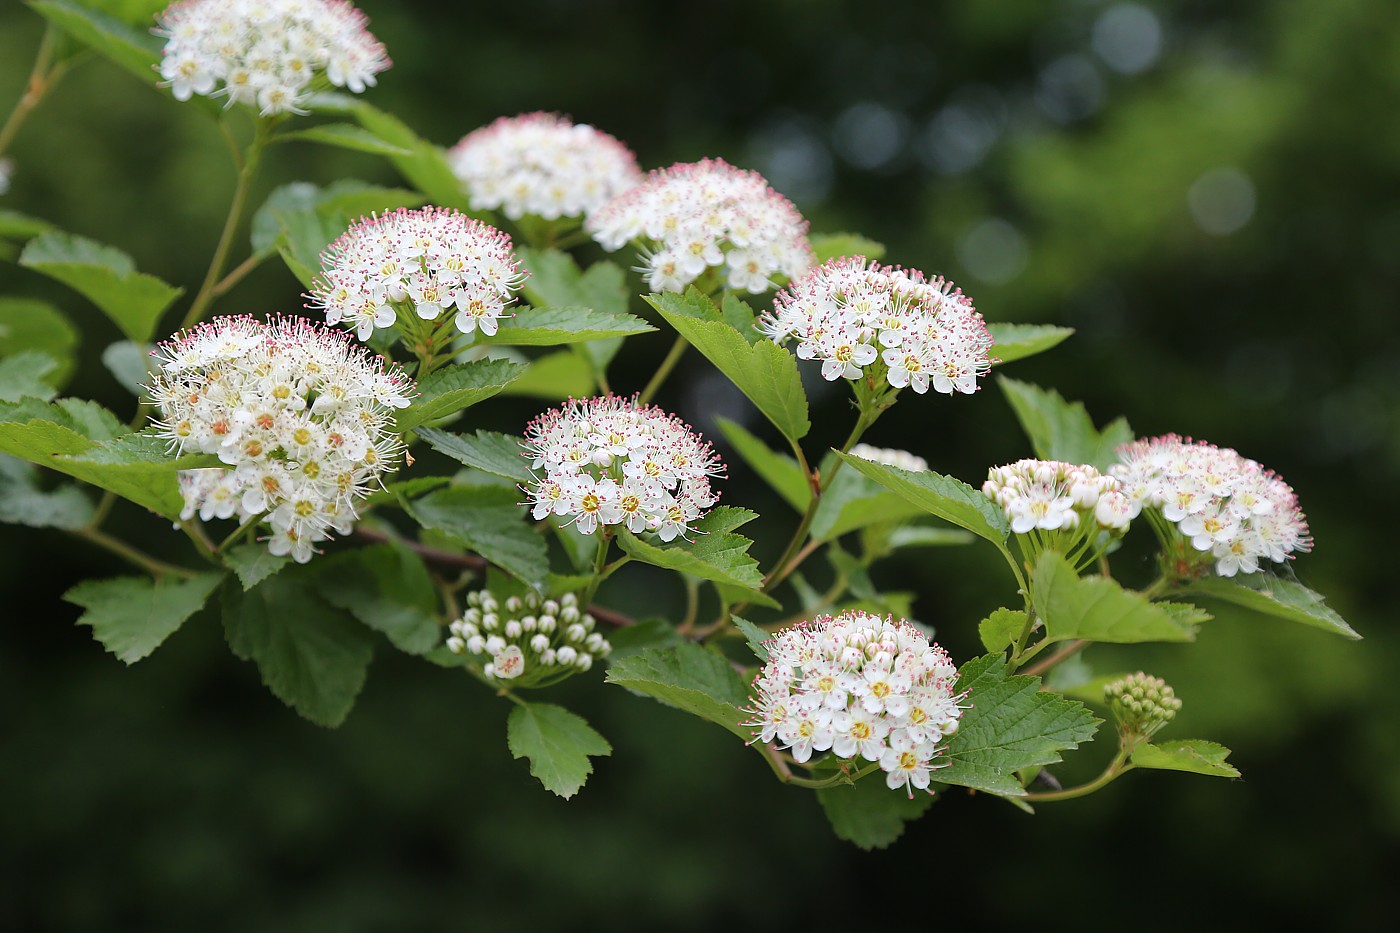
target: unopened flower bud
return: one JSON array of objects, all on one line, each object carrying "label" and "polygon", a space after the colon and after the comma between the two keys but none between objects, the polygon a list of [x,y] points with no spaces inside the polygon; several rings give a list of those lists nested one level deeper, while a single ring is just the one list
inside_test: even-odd
[{"label": "unopened flower bud", "polygon": [[1105,697],[1125,739],[1148,739],[1172,719],[1183,705],[1163,679],[1138,672],[1104,686]]}]

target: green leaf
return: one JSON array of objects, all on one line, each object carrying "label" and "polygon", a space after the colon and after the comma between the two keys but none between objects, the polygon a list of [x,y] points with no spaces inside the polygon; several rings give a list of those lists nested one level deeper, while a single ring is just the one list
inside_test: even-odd
[{"label": "green leaf", "polygon": [[65,484],[51,491],[45,491],[40,487],[38,469],[31,464],[5,454],[0,454],[0,522],[35,527],[53,527],[69,530],[79,529],[90,521],[95,511],[93,504],[85,494],[74,485]]},{"label": "green leaf", "polygon": [[612,649],[608,656],[608,663],[613,664],[626,657],[637,654],[649,649],[670,647],[681,643],[681,639],[672,623],[666,619],[657,617],[640,620],[634,625],[612,631],[607,636]]},{"label": "green leaf", "polygon": [[795,459],[788,455],[774,451],[736,422],[717,416],[714,420],[723,435],[743,460],[799,513],[805,512],[812,494],[811,486],[805,474]]},{"label": "green leaf", "polygon": [[825,491],[813,517],[810,532],[814,540],[823,541],[833,540],[849,532],[877,523],[895,521],[922,514],[921,508],[897,494],[887,491],[878,483],[859,472],[844,470],[837,473]]},{"label": "green leaf", "polygon": [[122,577],[113,579],[84,581],[66,592],[63,599],[86,609],[77,623],[92,627],[94,636],[111,653],[128,665],[148,656],[189,618],[201,609],[222,578],[222,574],[210,572],[183,581],[165,577],[154,581],[145,577]]},{"label": "green leaf", "polygon": [[866,851],[885,848],[901,837],[906,824],[922,816],[936,800],[932,794],[918,792],[911,798],[904,791],[888,789],[881,773],[874,773],[852,784],[841,784],[817,790],[817,797],[836,835]]},{"label": "green leaf", "polygon": [[1137,592],[1125,590],[1113,579],[1096,576],[1080,578],[1066,559],[1054,551],[1041,552],[1032,577],[1032,597],[1036,612],[1046,626],[1045,642],[1053,642],[1074,639],[1124,644],[1152,641],[1185,642],[1194,640],[1197,625],[1211,617],[1193,607],[1166,608],[1172,604],[1155,604]]},{"label": "green leaf", "polygon": [[995,342],[991,352],[1000,365],[1029,357],[1046,351],[1058,345],[1074,333],[1073,328],[1044,325],[990,323],[986,326]]},{"label": "green leaf", "polygon": [[1025,624],[1026,615],[1024,611],[1000,608],[979,623],[979,636],[985,648],[990,652],[1001,652],[1015,640]]},{"label": "green leaf", "polygon": [[767,340],[751,344],[729,324],[720,319],[713,302],[692,287],[684,296],[671,293],[654,294],[645,298],[676,330],[736,385],[787,438],[794,443],[810,431],[807,400],[795,360],[790,352]]},{"label": "green leaf", "polygon": [[1007,676],[1004,658],[995,653],[972,659],[960,669],[955,691],[966,694],[964,711],[958,729],[951,738],[946,751],[950,764],[933,775],[938,782],[970,787],[1005,796],[1021,796],[1026,794],[1015,773],[1029,767],[1061,761],[1060,753],[1092,738],[1100,721],[1091,715],[1083,704],[1040,689],[1040,678],[1031,676]]},{"label": "green leaf", "polygon": [[277,251],[278,240],[284,230],[294,227],[298,215],[312,215],[320,219],[317,224],[302,226],[303,235],[315,229],[318,237],[325,235],[328,239],[318,245],[308,242],[300,244],[294,252],[314,269],[320,265],[316,260],[322,248],[337,237],[355,220],[373,213],[386,212],[402,207],[414,207],[423,203],[424,198],[415,192],[397,188],[384,188],[353,179],[341,179],[324,188],[308,182],[293,182],[276,188],[252,217],[250,232],[251,249],[256,257],[264,258]]},{"label": "green leaf", "polygon": [[748,717],[739,707],[748,701],[747,687],[728,661],[721,656],[692,643],[687,642],[668,648],[652,648],[616,661],[608,669],[606,681],[652,697],[663,703],[720,725],[746,741],[753,738],[752,730],[740,724]]},{"label": "green leaf", "polygon": [[22,298],[0,297],[0,357],[6,357],[25,351],[40,351],[57,361],[57,367],[44,378],[47,383],[58,389],[64,386],[74,370],[78,338],[77,331],[64,315],[51,305],[44,302]]},{"label": "green leaf", "polygon": [[772,637],[768,632],[746,619],[736,616],[731,616],[731,621],[746,638],[749,647],[760,662],[766,662],[768,658],[768,650],[763,643]]},{"label": "green leaf", "polygon": [[1132,431],[1125,419],[1120,418],[1109,424],[1101,431],[1097,430],[1081,402],[1068,403],[1056,392],[1002,376],[997,380],[1039,458],[1059,460],[1075,464],[1086,464],[1105,470],[1116,461],[1116,448],[1133,440]]},{"label": "green leaf", "polygon": [[1321,595],[1294,581],[1260,572],[1227,578],[1208,576],[1192,582],[1183,592],[1188,595],[1199,595],[1218,599],[1259,613],[1309,625],[1353,639],[1362,638],[1339,614],[1327,606]]},{"label": "green leaf", "polygon": [[491,474],[523,483],[528,483],[534,480],[529,468],[530,461],[525,457],[520,437],[479,429],[474,435],[454,434],[434,428],[422,428],[416,433],[434,449],[466,465]]},{"label": "green leaf", "polygon": [[587,355],[581,348],[593,347],[607,341],[595,341],[585,344],[579,344],[529,360],[529,365],[524,374],[503,390],[502,395],[537,398],[554,402],[572,398],[583,398],[595,395],[597,371]]},{"label": "green leaf", "polygon": [[408,513],[424,527],[445,532],[495,565],[528,583],[537,584],[543,582],[549,570],[546,543],[531,524],[524,523],[525,511],[517,502],[521,494],[513,487],[499,487],[458,485],[431,493],[407,504]]},{"label": "green leaf", "polygon": [[443,638],[437,619],[438,594],[422,559],[402,545],[386,543],[338,554],[322,561],[317,573],[317,588],[322,598],[332,605],[349,611],[363,624],[386,635],[397,648],[409,654],[422,655],[436,647]]},{"label": "green leaf", "polygon": [[950,522],[996,544],[1002,550],[1010,529],[1003,511],[978,490],[956,479],[930,471],[911,472],[838,452],[838,456],[848,465],[924,511]]},{"label": "green leaf", "polygon": [[[531,303],[538,306],[553,307],[580,306],[610,313],[621,314],[628,311],[630,294],[623,269],[608,261],[595,262],[582,272],[569,254],[554,249],[539,250],[521,246],[516,249],[517,254],[530,274],[521,288]],[[621,345],[621,339],[605,339],[587,343],[575,349],[585,358],[596,375],[603,375]]]},{"label": "green leaf", "polygon": [[397,416],[397,429],[402,432],[459,412],[499,393],[525,371],[525,366],[507,361],[488,359],[450,366],[432,373],[418,384],[419,394],[410,407],[399,412]]},{"label": "green leaf", "polygon": [[[0,210],[0,239],[23,242],[49,231],[56,229],[52,223],[11,210]],[[0,300],[0,302],[25,300],[9,298]]]},{"label": "green leaf", "polygon": [[150,344],[138,344],[131,341],[118,341],[109,345],[103,350],[102,357],[103,363],[121,386],[140,398],[149,375],[148,363],[150,358]]},{"label": "green leaf", "polygon": [[914,524],[899,526],[891,531],[888,539],[889,547],[893,549],[908,547],[938,547],[964,545],[970,543],[974,540],[973,536],[962,530],[943,528],[927,525]]},{"label": "green leaf", "polygon": [[303,130],[279,134],[275,139],[280,142],[297,140],[374,154],[392,156],[410,156],[412,151],[384,140],[362,127],[346,123],[330,123]]},{"label": "green leaf", "polygon": [[576,343],[612,337],[623,337],[657,330],[653,326],[631,314],[598,310],[586,307],[522,307],[512,316],[501,320],[497,333],[490,336],[483,334],[478,338],[480,343],[526,346],[546,346]]},{"label": "green leaf", "polygon": [[59,361],[43,351],[28,350],[0,359],[0,401],[17,402],[24,397],[37,398],[46,401],[53,398],[58,390],[46,380],[59,368]]},{"label": "green leaf", "polygon": [[246,543],[229,549],[223,553],[224,563],[233,570],[245,591],[251,590],[267,579],[292,563],[290,557],[272,555],[264,544]]},{"label": "green leaf", "polygon": [[20,257],[19,264],[59,280],[85,296],[107,315],[131,341],[143,343],[151,339],[161,315],[183,291],[149,275],[137,272],[131,258],[120,250],[83,238],[60,232],[51,232],[30,240]]},{"label": "green leaf", "polygon": [[757,316],[749,305],[730,291],[726,290],[723,294],[720,311],[722,319],[737,331],[750,345],[766,339],[756,326]]},{"label": "green leaf", "polygon": [[314,591],[314,569],[300,568],[273,576],[248,592],[230,585],[223,590],[223,620],[227,641],[237,657],[256,663],[263,682],[275,695],[305,718],[322,726],[335,727],[345,719],[364,684],[373,649],[372,635],[350,615],[325,603]]},{"label": "green leaf", "polygon": [[531,776],[538,778],[545,788],[564,799],[571,798],[583,785],[592,771],[590,757],[611,755],[611,745],[581,717],[554,704],[522,703],[514,707],[508,719],[508,746],[514,759],[529,758]]},{"label": "green leaf", "polygon": [[694,541],[665,545],[650,543],[619,526],[617,541],[625,552],[640,561],[717,582],[743,588],[749,601],[771,604],[771,600],[757,592],[762,583],[762,575],[754,558],[747,553],[753,541],[743,536],[732,533],[732,529],[758,516],[748,510],[719,506],[694,524]]},{"label": "green leaf", "polygon": [[887,250],[884,245],[858,234],[838,233],[813,235],[809,238],[818,265],[834,258],[861,256],[873,261],[882,258]]},{"label": "green leaf", "polygon": [[155,86],[159,80],[158,71],[162,41],[148,32],[143,32],[105,13],[69,0],[30,0],[30,6],[52,23],[79,42],[89,47],[150,85]]},{"label": "green leaf", "polygon": [[1182,771],[1210,776],[1237,778],[1241,776],[1239,771],[1227,762],[1231,749],[1211,741],[1193,739],[1151,744],[1139,744],[1131,754],[1131,763],[1142,768]]}]

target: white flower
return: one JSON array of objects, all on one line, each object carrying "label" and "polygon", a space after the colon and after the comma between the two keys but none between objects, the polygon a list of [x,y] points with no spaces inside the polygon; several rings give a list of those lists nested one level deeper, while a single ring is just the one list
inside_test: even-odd
[{"label": "white flower", "polygon": [[[491,658],[483,667],[485,674],[498,680],[514,680],[516,687],[539,687],[558,682],[574,672],[590,670],[594,660],[604,657],[612,650],[610,644],[594,630],[596,623],[591,615],[579,612],[577,598],[572,592],[559,600],[545,599],[530,590],[521,597],[510,597],[502,607],[488,589],[467,594],[468,607],[463,617],[450,623],[447,646],[453,653],[474,655],[480,660]],[[554,612],[574,619],[567,632],[556,629]],[[491,635],[483,639],[481,631],[491,631]]]},{"label": "white flower", "polygon": [[982,488],[983,494],[1002,507],[1014,534],[1023,535],[1036,530],[1046,531],[1093,532],[1100,529],[1121,535],[1138,511],[1134,503],[1120,492],[1119,480],[1102,474],[1092,466],[1045,460],[1025,459],[1012,464],[991,469]]},{"label": "white flower", "polygon": [[910,472],[927,472],[929,468],[926,460],[905,450],[876,447],[861,443],[853,446],[850,451],[851,455],[873,462],[895,467]]},{"label": "white flower", "polygon": [[807,223],[788,200],[777,193],[756,172],[740,170],[716,158],[678,165],[652,171],[646,179],[601,206],[588,219],[584,227],[607,250],[617,250],[632,240],[640,244],[646,264],[643,269],[652,290],[681,292],[709,268],[724,268],[728,287],[757,294],[771,288],[773,276],[795,277],[810,268],[814,259],[806,236]]},{"label": "white flower", "polygon": [[615,138],[588,125],[571,123],[567,118],[547,113],[531,113],[513,117],[503,117],[469,134],[448,152],[448,162],[468,193],[473,209],[501,210],[512,221],[529,213],[549,220],[590,214],[606,201],[641,182],[642,176],[633,153]]},{"label": "white flower", "polygon": [[159,69],[163,85],[170,87],[174,98],[183,101],[195,96],[227,96],[229,106],[240,103],[255,107],[265,116],[286,112],[304,113],[305,96],[319,72],[333,85],[358,93],[375,84],[377,74],[391,66],[382,44],[366,30],[366,16],[345,0],[181,0],[158,15],[155,33],[167,39]]}]

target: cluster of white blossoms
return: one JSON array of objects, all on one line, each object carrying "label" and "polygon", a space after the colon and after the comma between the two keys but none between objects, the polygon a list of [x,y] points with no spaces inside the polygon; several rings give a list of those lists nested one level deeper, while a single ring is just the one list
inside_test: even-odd
[{"label": "cluster of white blossoms", "polygon": [[310,306],[324,311],[328,323],[352,327],[363,341],[376,329],[394,327],[399,310],[430,322],[455,309],[454,324],[463,333],[495,334],[510,302],[525,278],[507,234],[454,210],[433,207],[419,210],[402,209],[355,223],[321,254],[321,276],[313,287]]},{"label": "cluster of white blossoms", "polygon": [[1118,450],[1120,463],[1110,469],[1122,485],[1123,492],[1143,509],[1155,509],[1166,521],[1174,524],[1195,550],[1213,557],[1215,573],[1222,576],[1257,572],[1262,558],[1282,563],[1294,552],[1307,552],[1312,546],[1307,524],[1293,491],[1279,476],[1234,451],[1169,434],[1128,444]]},{"label": "cluster of white blossoms", "polygon": [[227,96],[229,106],[240,103],[257,107],[264,116],[287,112],[304,113],[305,94],[319,72],[333,85],[358,93],[376,83],[376,75],[392,65],[382,44],[366,29],[367,17],[346,0],[181,0],[158,15],[155,33],[167,39],[159,72],[178,101],[195,96]]},{"label": "cluster of white blossoms", "polygon": [[501,118],[465,136],[448,154],[450,166],[467,191],[473,209],[500,210],[513,221],[528,213],[548,220],[591,214],[607,201],[643,180],[633,152],[617,139],[586,124],[575,124],[556,114],[540,112]]},{"label": "cluster of white blossoms", "polygon": [[860,378],[867,367],[882,361],[890,387],[912,387],[916,393],[973,393],[993,362],[989,354],[994,342],[981,316],[966,295],[939,276],[929,280],[919,271],[882,266],[857,256],[832,259],[787,286],[775,297],[773,309],[762,316],[758,325],[763,334],[778,344],[796,338],[798,358],[822,360],[822,376],[829,381]]},{"label": "cluster of white blossoms", "polygon": [[1036,530],[1053,531],[1097,528],[1121,535],[1140,511],[1139,504],[1121,492],[1119,481],[1090,466],[1054,461],[1024,459],[1009,465],[992,468],[982,488],[984,494],[1003,509],[1014,533],[1026,534]]},{"label": "cluster of white blossoms", "polygon": [[356,517],[356,503],[382,484],[382,474],[393,469],[403,449],[390,424],[393,410],[406,407],[414,386],[401,372],[344,334],[297,318],[279,318],[263,323],[243,315],[213,319],[160,345],[154,353],[161,367],[148,389],[160,411],[157,430],[177,452],[213,454],[230,467],[185,471],[179,478],[186,505],[181,519],[238,518],[242,523],[261,515],[273,530],[267,546],[273,555],[290,555],[299,562],[311,560],[315,543],[330,539],[332,531],[346,535]]},{"label": "cluster of white blossoms", "polygon": [[848,453],[852,455],[873,462],[894,467],[911,472],[924,472],[929,470],[927,460],[902,449],[881,448],[861,443],[853,446]]},{"label": "cluster of white blossoms", "polygon": [[576,671],[585,671],[610,652],[611,646],[595,628],[595,618],[579,609],[577,597],[571,593],[558,600],[545,599],[530,591],[524,597],[510,596],[501,604],[488,589],[468,594],[468,607],[462,619],[451,622],[447,646],[452,652],[492,659],[484,666],[485,674],[498,680],[513,680],[520,687],[540,687],[556,682]]},{"label": "cluster of white blossoms", "polygon": [[648,285],[655,291],[681,292],[711,267],[725,267],[725,283],[732,289],[758,294],[772,287],[772,276],[796,277],[812,266],[814,259],[807,235],[808,225],[790,201],[773,190],[758,173],[739,169],[717,158],[652,171],[643,182],[603,205],[587,219],[585,227],[606,250],[616,250],[633,240],[641,241]]},{"label": "cluster of white blossoms", "polygon": [[834,617],[822,616],[783,630],[765,643],[769,657],[755,682],[749,710],[754,717],[744,724],[755,729],[755,741],[780,743],[799,762],[806,763],[814,752],[828,750],[841,759],[861,758],[879,764],[891,789],[927,789],[947,738],[956,731],[963,709],[953,692],[956,670],[946,651],[906,621],[849,610]]},{"label": "cluster of white blossoms", "polygon": [[534,517],[538,520],[550,515],[573,516],[575,525],[582,534],[591,534],[600,526],[623,525],[634,534],[653,530],[666,542],[685,535],[693,523],[718,500],[709,478],[723,475],[724,466],[710,446],[682,421],[654,406],[639,406],[631,399],[609,396],[568,403],[544,413],[528,424],[523,444],[535,470],[543,469],[546,475],[526,488],[532,499]]}]

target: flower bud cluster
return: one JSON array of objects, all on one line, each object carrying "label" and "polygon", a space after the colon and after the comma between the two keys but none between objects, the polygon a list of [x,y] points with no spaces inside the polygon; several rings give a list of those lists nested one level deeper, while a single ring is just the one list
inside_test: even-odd
[{"label": "flower bud cluster", "polygon": [[312,288],[312,306],[324,310],[327,323],[353,327],[361,340],[367,340],[374,329],[394,327],[400,311],[424,321],[435,321],[455,308],[455,326],[463,333],[495,334],[508,305],[524,280],[509,235],[454,210],[432,207],[418,210],[403,209],[355,223],[321,254],[322,276]]},{"label": "flower bud cluster", "polygon": [[1124,737],[1134,739],[1148,739],[1172,720],[1183,705],[1163,679],[1138,672],[1107,684],[1104,689],[1104,696]]},{"label": "flower bud cluster", "polygon": [[1127,444],[1118,450],[1120,463],[1110,470],[1120,480],[1124,493],[1143,508],[1151,508],[1175,527],[1196,551],[1209,555],[1219,576],[1258,572],[1261,558],[1283,563],[1294,552],[1307,552],[1312,545],[1306,520],[1291,489],[1279,476],[1234,451],[1170,434]]},{"label": "flower bud cluster", "polygon": [[655,406],[640,406],[630,399],[608,396],[568,403],[544,413],[528,424],[523,444],[534,469],[546,471],[528,487],[536,520],[552,515],[574,516],[574,524],[582,534],[591,534],[600,526],[624,525],[632,532],[654,531],[666,542],[685,534],[696,520],[718,500],[709,478],[723,475],[724,466],[710,446],[685,423]]},{"label": "flower bud cluster", "polygon": [[585,124],[574,124],[559,115],[540,112],[501,118],[463,137],[448,153],[448,162],[468,193],[472,209],[500,210],[513,221],[528,213],[548,220],[591,214],[605,202],[641,182],[643,176],[630,149],[610,135]]},{"label": "flower bud cluster", "polygon": [[929,470],[927,461],[923,458],[901,449],[881,448],[861,443],[854,445],[848,452],[852,455],[873,462],[894,467],[911,472],[924,472]]},{"label": "flower bud cluster", "polygon": [[345,0],[181,0],[159,14],[154,32],[167,39],[160,68],[161,77],[178,100],[188,100],[193,95],[227,97],[229,106],[240,103],[258,107],[264,117],[285,112],[304,113],[305,93],[320,72],[332,84],[359,93],[376,83],[376,75],[391,66],[382,44],[366,30],[367,17]]},{"label": "flower bud cluster", "polygon": [[596,622],[592,616],[580,610],[577,597],[571,593],[557,600],[543,598],[533,592],[499,601],[488,589],[468,594],[468,607],[462,619],[451,622],[447,646],[452,652],[492,659],[483,666],[487,676],[521,687],[539,687],[557,682],[577,671],[586,671],[610,652],[611,646],[595,628]]},{"label": "flower bud cluster", "polygon": [[1012,464],[991,469],[981,491],[1002,507],[1014,533],[1025,534],[1037,529],[1047,531],[1097,527],[1120,536],[1140,510],[1138,505],[1120,491],[1119,480],[1103,474],[1091,466],[1044,460],[1024,459]]},{"label": "flower bud cluster", "polygon": [[821,360],[824,379],[860,379],[868,366],[883,364],[887,383],[896,389],[911,385],[915,392],[973,393],[990,368],[993,340],[972,302],[949,282],[938,276],[928,280],[921,272],[883,266],[858,256],[830,260],[787,286],[775,298],[772,311],[762,315],[758,327],[777,344],[796,338],[798,358]]},{"label": "flower bud cluster", "polygon": [[963,708],[952,690],[957,672],[947,653],[908,622],[851,610],[835,616],[821,616],[781,631],[764,643],[770,654],[753,687],[748,725],[753,728],[755,741],[780,743],[799,762],[806,763],[814,752],[829,750],[838,758],[878,762],[890,789],[927,789],[948,737],[956,731]]},{"label": "flower bud cluster", "polygon": [[736,168],[717,158],[652,171],[643,182],[604,204],[586,221],[585,229],[610,252],[634,240],[642,241],[645,266],[641,269],[653,291],[681,292],[709,268],[725,267],[725,283],[732,289],[758,294],[772,287],[772,276],[796,277],[809,268],[814,261],[807,235],[808,225],[789,200],[774,191],[758,173]]},{"label": "flower bud cluster", "polygon": [[181,518],[237,518],[244,522],[260,515],[272,528],[269,551],[305,562],[312,557],[315,543],[349,531],[356,516],[356,503],[382,484],[382,474],[393,469],[403,447],[391,427],[392,410],[407,407],[414,386],[399,370],[337,331],[296,318],[277,318],[265,323],[243,316],[215,318],[160,345],[154,353],[161,367],[148,389],[161,413],[155,427],[177,452],[213,454],[232,469],[185,470],[179,478],[186,505]]}]

